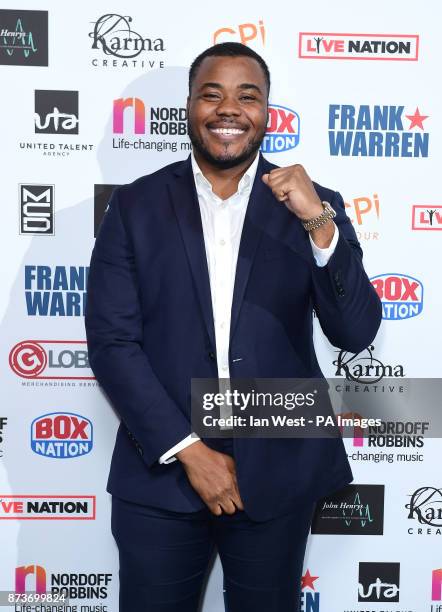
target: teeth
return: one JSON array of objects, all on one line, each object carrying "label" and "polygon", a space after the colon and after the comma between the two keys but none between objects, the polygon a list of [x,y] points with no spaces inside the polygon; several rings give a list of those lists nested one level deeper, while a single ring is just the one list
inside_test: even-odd
[{"label": "teeth", "polygon": [[210,130],[214,132],[215,133],[225,135],[236,135],[241,134],[245,131],[243,129],[229,128],[216,128]]}]

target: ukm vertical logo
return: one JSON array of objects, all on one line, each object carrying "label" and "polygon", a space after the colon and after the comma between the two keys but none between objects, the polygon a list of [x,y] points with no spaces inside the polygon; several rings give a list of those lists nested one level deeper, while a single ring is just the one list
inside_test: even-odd
[{"label": "ukm vertical logo", "polygon": [[54,185],[26,184],[19,184],[19,231],[21,235],[54,235]]}]

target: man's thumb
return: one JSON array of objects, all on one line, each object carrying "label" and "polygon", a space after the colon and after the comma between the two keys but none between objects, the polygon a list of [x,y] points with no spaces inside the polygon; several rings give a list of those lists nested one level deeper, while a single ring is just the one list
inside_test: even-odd
[{"label": "man's thumb", "polygon": [[262,177],[263,182],[268,186],[269,186],[269,174],[267,173],[265,174],[263,174]]}]

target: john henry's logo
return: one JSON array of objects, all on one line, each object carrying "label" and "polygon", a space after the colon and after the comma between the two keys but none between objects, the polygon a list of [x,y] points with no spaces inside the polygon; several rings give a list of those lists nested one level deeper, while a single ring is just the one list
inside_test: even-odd
[{"label": "john henry's logo", "polygon": [[120,185],[100,184],[95,184],[94,187],[94,237],[97,237],[98,229],[104,216],[105,211],[107,207],[111,196],[115,188]]},{"label": "john henry's logo", "polygon": [[51,496],[37,495],[0,495],[0,519],[10,519],[14,520],[19,519],[31,519],[84,520],[94,520],[96,512],[96,496],[69,496],[55,495]]},{"label": "john henry's logo", "polygon": [[401,320],[417,316],[423,311],[423,285],[418,279],[405,275],[396,273],[390,274],[382,274],[371,278],[370,280],[378,295],[382,303],[383,319],[392,320]]},{"label": "john henry's logo", "polygon": [[334,494],[319,501],[316,507],[311,529],[312,534],[334,534],[383,535],[384,499],[384,485],[348,485],[348,486]]},{"label": "john henry's logo", "polygon": [[342,59],[365,60],[391,60],[416,61],[418,58],[419,36],[415,35],[361,34],[300,32],[299,37],[299,50],[298,54],[300,58],[317,59]]},{"label": "john henry's logo", "polygon": [[359,577],[358,602],[399,602],[400,572],[400,563],[387,563],[359,562]]},{"label": "john henry's logo", "polygon": [[86,291],[89,268],[84,266],[74,267],[54,266],[56,267],[26,265],[24,272],[25,295],[27,312],[28,316],[84,316],[86,304]]},{"label": "john henry's logo", "polygon": [[30,565],[28,566],[21,566],[16,568],[15,575],[15,592],[18,594],[24,594],[26,591],[27,576],[35,576],[35,588],[31,589],[38,594],[46,594],[46,571],[42,566],[36,565]]},{"label": "john henry's logo", "polygon": [[320,578],[311,574],[308,568],[301,579],[301,605],[300,612],[320,612],[320,592],[316,589],[318,588],[315,582]]},{"label": "john henry's logo", "polygon": [[414,492],[411,496],[410,502],[405,506],[409,511],[407,519],[417,519],[420,524],[436,527],[442,527],[442,489],[433,487],[421,487]]},{"label": "john henry's logo", "polygon": [[[437,569],[432,571],[432,601],[442,601],[442,569]],[[436,609],[435,612],[439,612]]]},{"label": "john henry's logo", "polygon": [[41,235],[54,235],[54,185],[28,185],[20,184],[19,189],[20,223],[20,234]]},{"label": "john henry's logo", "polygon": [[31,341],[27,340],[16,344],[10,352],[9,363],[12,370],[19,376],[26,379],[68,379],[89,380],[94,379],[89,363],[86,341],[53,341],[45,340]]},{"label": "john henry's logo", "polygon": [[0,9],[0,65],[9,65],[48,66],[48,11],[8,10]]},{"label": "john henry's logo", "polygon": [[61,459],[78,457],[87,454],[92,450],[93,442],[93,430],[91,421],[85,417],[72,413],[48,413],[33,420],[31,426],[31,449],[36,453],[45,457]]},{"label": "john henry's logo", "polygon": [[72,135],[79,133],[79,112],[78,91],[39,90],[35,90],[35,133]]},{"label": "john henry's logo", "polygon": [[300,134],[300,119],[297,112],[289,108],[272,104],[268,108],[268,120],[266,132],[261,147],[262,152],[267,153],[282,152],[294,148],[299,144]]},{"label": "john henry's logo", "polygon": [[391,378],[404,377],[404,370],[402,365],[387,365],[383,363],[373,355],[374,345],[371,345],[358,354],[354,354],[343,350],[339,351],[337,359],[333,363],[336,367],[335,376],[344,376],[347,380],[365,384],[374,384],[386,377]]},{"label": "john henry's logo", "polygon": [[105,14],[95,22],[93,31],[89,33],[89,37],[92,38],[92,49],[97,50],[101,50],[104,54],[125,59],[135,58],[145,52],[156,52],[165,50],[164,41],[162,38],[145,38],[131,28],[132,17],[115,14]]},{"label": "john henry's logo", "polygon": [[[413,113],[405,113],[404,106],[373,106],[363,105],[359,106],[331,104],[329,108],[329,118],[328,122],[330,155],[335,156],[388,157],[428,157],[429,141],[429,133],[425,132],[423,123],[429,117],[421,114],[417,107]],[[407,120],[409,124],[404,128],[403,120]]]},{"label": "john henry's logo", "polygon": [[246,23],[231,27],[222,27],[215,31],[213,38],[213,44],[216,44],[233,40],[241,43],[245,45],[250,44],[248,43],[258,41],[265,45],[265,29],[263,21],[260,19],[257,25],[253,23]]},{"label": "john henry's logo", "polygon": [[419,205],[414,205],[412,211],[412,230],[442,230],[442,205],[433,206]]}]

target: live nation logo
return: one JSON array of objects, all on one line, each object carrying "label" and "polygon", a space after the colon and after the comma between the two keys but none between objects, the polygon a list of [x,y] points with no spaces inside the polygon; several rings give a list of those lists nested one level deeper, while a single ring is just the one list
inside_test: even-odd
[{"label": "live nation logo", "polygon": [[442,205],[413,205],[412,210],[412,230],[425,230],[433,231],[442,230]]},{"label": "live nation logo", "polygon": [[384,509],[384,485],[350,485],[339,491],[320,500],[317,504],[311,530],[311,534],[356,535],[383,535]]},{"label": "live nation logo", "polygon": [[22,235],[54,235],[54,185],[28,184],[19,184],[19,233]]},{"label": "live nation logo", "polygon": [[18,376],[24,379],[33,380],[39,379],[44,380],[94,380],[94,376],[89,364],[87,346],[86,341],[46,340],[26,340],[18,343],[11,349],[9,357],[9,364],[12,371]]},{"label": "live nation logo", "polygon": [[299,37],[299,45],[298,54],[301,59],[335,59],[358,60],[387,60],[418,61],[419,35],[362,34],[336,33],[306,32],[300,32]]},{"label": "live nation logo", "polygon": [[0,519],[28,519],[89,520],[94,520],[96,517],[96,496],[84,496],[74,495],[70,496],[60,495],[0,495]]},{"label": "live nation logo", "polygon": [[400,563],[378,562],[359,562],[359,575],[358,602],[388,603],[399,602],[400,574]]},{"label": "live nation logo", "polygon": [[48,66],[48,11],[23,10],[10,10],[0,9],[0,65],[29,66]]},{"label": "live nation logo", "polygon": [[146,36],[139,33],[133,28],[133,20],[132,16],[110,13],[100,16],[93,24],[93,28],[89,35],[92,42],[91,48],[98,57],[94,57],[91,62],[94,67],[115,68],[132,68],[153,69],[164,68],[164,61],[161,54],[165,52],[165,42],[163,38],[153,35]]}]

